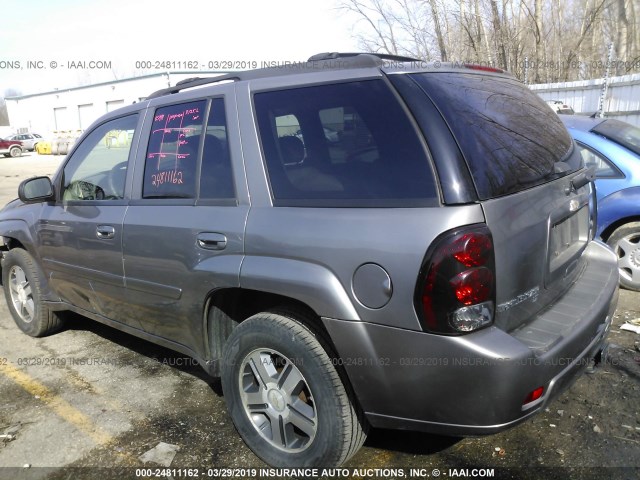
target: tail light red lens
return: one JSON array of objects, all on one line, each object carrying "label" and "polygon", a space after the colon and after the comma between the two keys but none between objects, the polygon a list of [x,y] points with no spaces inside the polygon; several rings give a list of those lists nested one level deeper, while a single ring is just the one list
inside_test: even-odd
[{"label": "tail light red lens", "polygon": [[453,246],[454,251],[453,256],[462,264],[468,267],[472,267],[485,265],[491,254],[493,246],[490,238],[484,235],[472,234],[466,234],[456,240]]},{"label": "tail light red lens", "polygon": [[494,278],[492,272],[485,267],[478,268],[467,270],[455,276],[450,282],[453,288],[456,297],[463,305],[467,306],[483,302],[490,299],[492,291]]},{"label": "tail light red lens", "polygon": [[440,237],[428,253],[421,272],[416,292],[416,306],[420,313],[425,330],[433,333],[450,334],[459,334],[474,331],[489,325],[493,322],[495,306],[495,265],[493,244],[491,234],[486,225],[474,225],[449,232]]}]

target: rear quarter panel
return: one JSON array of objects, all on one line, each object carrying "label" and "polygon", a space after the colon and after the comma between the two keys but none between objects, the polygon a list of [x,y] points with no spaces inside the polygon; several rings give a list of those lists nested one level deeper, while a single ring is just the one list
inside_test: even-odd
[{"label": "rear quarter panel", "polygon": [[608,236],[610,227],[633,221],[640,219],[640,186],[637,186],[617,191],[606,197],[598,200],[598,227],[596,232],[598,236]]}]

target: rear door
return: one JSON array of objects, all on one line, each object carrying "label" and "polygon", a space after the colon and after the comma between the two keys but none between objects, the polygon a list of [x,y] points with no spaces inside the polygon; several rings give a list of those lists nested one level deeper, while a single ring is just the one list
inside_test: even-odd
[{"label": "rear door", "polygon": [[204,307],[208,294],[220,288],[239,286],[239,273],[243,255],[244,228],[248,209],[248,195],[243,181],[234,181],[234,177],[243,178],[238,133],[231,127],[237,124],[233,85],[219,88],[220,94],[212,98],[198,98],[150,108],[138,157],[142,161],[136,170],[135,195],[125,217],[123,243],[125,273],[130,314],[138,320],[148,332],[192,348],[203,345]]},{"label": "rear door", "polygon": [[[410,76],[436,105],[457,140],[493,237],[496,254],[496,288],[497,302],[496,325],[511,331],[558,297],[575,279],[581,270],[581,255],[591,236],[590,183],[581,180],[584,176],[580,153],[557,115],[540,99],[521,83],[508,76],[461,71],[457,72],[415,74]],[[427,139],[430,133],[423,125]]]}]

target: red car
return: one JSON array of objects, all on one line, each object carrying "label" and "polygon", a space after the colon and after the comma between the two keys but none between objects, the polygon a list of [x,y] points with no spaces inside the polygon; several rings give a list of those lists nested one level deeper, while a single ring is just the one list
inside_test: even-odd
[{"label": "red car", "polygon": [[0,138],[0,154],[4,154],[4,156],[9,157],[17,157],[21,156],[23,151],[23,147],[21,142],[16,140],[7,140]]}]

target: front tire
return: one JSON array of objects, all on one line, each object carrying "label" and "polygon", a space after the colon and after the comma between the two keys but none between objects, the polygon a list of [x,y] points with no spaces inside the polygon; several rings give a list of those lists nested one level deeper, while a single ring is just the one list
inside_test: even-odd
[{"label": "front tire", "polygon": [[22,149],[18,147],[12,147],[11,149],[10,147],[9,153],[10,157],[15,158],[20,157],[22,154]]},{"label": "front tire", "polygon": [[636,291],[640,291],[640,222],[633,222],[624,225],[616,229],[607,239],[607,243],[618,257],[618,264],[620,276],[620,285],[630,290]]},{"label": "front tire", "polygon": [[23,332],[33,337],[41,337],[52,333],[62,327],[62,321],[59,316],[48,308],[42,303],[43,275],[31,255],[21,248],[15,248],[5,254],[2,269],[2,281],[8,306],[14,321]]},{"label": "front tire", "polygon": [[252,451],[269,465],[276,467],[336,467],[348,460],[362,445],[366,437],[366,424],[355,402],[343,383],[333,361],[317,336],[299,320],[299,315],[284,311],[258,313],[246,320],[233,330],[225,346],[222,367],[222,382],[225,399],[232,419],[240,435]]}]

